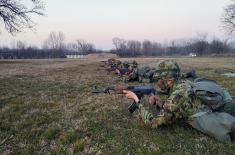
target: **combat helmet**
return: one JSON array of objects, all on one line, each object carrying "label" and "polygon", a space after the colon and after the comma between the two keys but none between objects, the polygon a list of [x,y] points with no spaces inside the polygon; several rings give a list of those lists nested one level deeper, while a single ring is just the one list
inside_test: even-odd
[{"label": "combat helmet", "polygon": [[117,65],[121,65],[123,63],[119,60],[116,60],[115,63]]},{"label": "combat helmet", "polygon": [[123,61],[123,63],[122,63],[124,68],[128,68],[129,64],[129,62],[127,61]]},{"label": "combat helmet", "polygon": [[117,61],[113,58],[109,58],[111,59],[107,59],[109,60],[107,61],[109,65],[111,65],[115,64],[115,61]]},{"label": "combat helmet", "polygon": [[128,64],[128,65],[134,67],[132,68],[137,68],[138,64],[136,60],[132,60],[134,61],[130,61]]},{"label": "combat helmet", "polygon": [[172,78],[177,79],[180,77],[180,68],[177,62],[173,60],[165,60],[161,61],[157,64],[155,68],[155,72],[153,78],[153,79],[157,81],[157,80],[162,79]]}]

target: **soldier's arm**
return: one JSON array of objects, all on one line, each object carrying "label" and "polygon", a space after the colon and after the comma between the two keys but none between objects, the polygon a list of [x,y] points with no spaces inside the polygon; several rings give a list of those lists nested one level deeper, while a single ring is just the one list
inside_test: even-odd
[{"label": "soldier's arm", "polygon": [[185,87],[181,87],[174,91],[163,106],[163,107],[168,113],[172,113],[174,116],[174,120],[183,118],[186,119],[194,111],[194,107],[190,98],[187,93],[187,88]]},{"label": "soldier's arm", "polygon": [[134,79],[135,78],[138,76],[137,69],[133,69],[133,70],[130,74],[129,76]]},{"label": "soldier's arm", "polygon": [[164,109],[170,112],[176,112],[182,110],[184,110],[186,108],[190,108],[190,103],[189,98],[185,97],[181,95],[177,95],[173,100],[167,100],[165,104],[163,106]]},{"label": "soldier's arm", "polygon": [[146,125],[150,125],[151,127],[156,128],[159,126],[164,125],[162,124],[167,124],[171,122],[173,116],[172,113],[166,110],[162,111],[157,116],[155,113],[155,115],[148,110],[149,103],[149,99],[148,96],[143,97],[140,101],[137,96],[132,92],[130,91],[126,91],[124,90],[123,92],[127,98],[132,99],[137,103],[139,103],[138,113],[139,115],[142,119]]},{"label": "soldier's arm", "polygon": [[144,101],[142,99],[140,102],[138,111],[139,115],[144,122],[145,124],[150,125],[151,123],[152,118],[153,120],[153,114],[148,111],[144,104],[146,104],[142,102]]},{"label": "soldier's arm", "polygon": [[175,88],[174,86],[174,89],[172,93],[169,97],[164,106],[164,108],[168,111],[173,112],[178,111],[183,108],[183,109],[188,107],[189,105],[190,107],[190,99],[188,93],[188,87],[184,84],[178,84],[178,86],[177,84]]},{"label": "soldier's arm", "polygon": [[150,125],[151,127],[156,128],[159,126],[170,123],[171,119],[172,119],[172,115],[171,112],[163,111],[161,112],[156,116],[147,110],[148,109],[147,106],[148,102],[146,98],[145,98],[141,100],[140,99],[139,107],[138,111],[139,115],[143,121],[146,125]]},{"label": "soldier's arm", "polygon": [[[150,118],[150,121],[147,123],[150,123],[153,128],[156,128],[162,125],[169,124],[179,119],[186,118],[187,118],[190,114],[191,116],[189,108],[190,109],[192,108],[189,103],[190,103],[188,99],[184,97],[180,95],[179,96],[175,96],[177,97],[173,99],[175,100],[167,100],[163,107],[162,111],[155,117]],[[146,111],[145,112],[146,114]]]},{"label": "soldier's arm", "polygon": [[140,101],[139,110],[139,114],[145,123],[146,124],[151,125],[151,127],[156,128],[159,126],[172,123],[174,120],[179,119],[186,117],[191,114],[186,114],[191,111],[190,110],[188,110],[192,108],[190,102],[191,104],[190,99],[180,92],[178,91],[177,93],[173,93],[164,104],[162,108],[162,111],[156,116],[149,112],[146,106],[147,101],[142,100]]}]

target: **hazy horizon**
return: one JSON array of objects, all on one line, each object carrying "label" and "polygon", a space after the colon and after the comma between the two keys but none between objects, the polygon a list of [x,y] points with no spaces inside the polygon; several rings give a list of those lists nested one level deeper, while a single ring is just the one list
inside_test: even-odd
[{"label": "hazy horizon", "polygon": [[230,0],[203,0],[180,0],[176,1],[168,0],[121,0],[117,1],[111,0],[101,0],[97,1],[89,0],[70,0],[69,2],[52,0],[48,0],[45,4],[45,12],[46,16],[39,17],[35,16],[32,17],[37,24],[36,31],[26,30],[13,36],[9,35],[1,26],[0,42],[0,46],[11,45],[11,42],[20,40],[27,42],[27,45],[35,45],[41,47],[43,41],[47,38],[49,33],[53,31],[58,32],[60,31],[64,33],[66,37],[66,42],[72,42],[79,38],[95,44],[96,48],[103,49],[108,49],[113,48],[112,42],[112,38],[117,37],[129,40],[130,39],[142,41],[146,39],[153,41],[164,42],[177,39],[197,37],[196,33],[206,33],[212,37],[217,37],[223,39],[227,38],[227,37],[221,27],[221,23],[220,19],[223,12],[223,8],[231,2]]}]

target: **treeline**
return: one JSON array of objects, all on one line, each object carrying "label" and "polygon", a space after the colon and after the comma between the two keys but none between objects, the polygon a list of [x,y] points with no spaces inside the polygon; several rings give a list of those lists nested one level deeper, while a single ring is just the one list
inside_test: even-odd
[{"label": "treeline", "polygon": [[228,53],[235,53],[235,49],[233,48],[232,43],[228,43],[227,41],[222,41],[218,39],[214,39],[210,42],[205,39],[206,38],[201,39],[181,40],[176,41],[172,41],[169,43],[164,45],[157,42],[152,42],[148,40],[143,41],[143,42],[135,40],[126,40],[118,38],[113,38],[113,43],[116,49],[112,50],[112,53],[116,53],[118,56],[125,57],[149,56],[186,56],[191,54],[199,56],[210,55],[216,54],[220,55]]},{"label": "treeline", "polygon": [[[205,35],[201,35],[201,36],[195,39],[181,40],[177,40],[162,44],[161,43],[145,40],[143,42],[136,40],[126,40],[118,38],[113,38],[113,44],[115,48],[109,51],[112,53],[114,53],[121,57],[127,57],[150,56],[183,56],[192,55],[196,56],[223,55],[229,53],[235,54],[235,48],[234,43],[226,41],[222,41],[219,39],[214,39],[210,41],[207,40]],[[95,49],[95,44],[86,41],[82,39],[78,39],[73,42],[65,43],[65,35],[61,32],[51,32],[48,37],[43,43],[41,48],[34,46],[27,46],[26,42],[19,41],[11,45],[11,48],[7,47],[0,47],[0,59],[32,59],[55,58],[66,58],[67,55],[85,55],[93,53],[101,53],[105,51]]]},{"label": "treeline", "polygon": [[66,56],[63,50],[50,49],[46,50],[34,48],[28,47],[30,48],[21,49],[17,49],[1,48],[0,51],[0,59],[38,59],[55,58],[65,58]]},{"label": "treeline", "polygon": [[10,48],[8,47],[0,47],[0,59],[34,59],[55,58],[66,58],[66,55],[86,55],[92,53],[98,53],[103,51],[97,50],[96,51],[94,44],[87,42],[86,41],[81,39],[77,39],[75,42],[69,43],[65,43],[65,35],[61,32],[55,33],[57,32],[51,32],[48,37],[43,43],[42,47],[40,48],[39,48],[35,46],[27,46],[26,42],[19,41],[15,43],[13,42]]}]

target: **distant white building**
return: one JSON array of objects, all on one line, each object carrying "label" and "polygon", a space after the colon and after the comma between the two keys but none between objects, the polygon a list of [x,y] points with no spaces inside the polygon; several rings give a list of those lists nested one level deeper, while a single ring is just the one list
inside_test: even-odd
[{"label": "distant white building", "polygon": [[66,58],[73,59],[83,58],[85,56],[83,55],[66,55]]},{"label": "distant white building", "polygon": [[196,53],[189,53],[189,56],[192,57],[196,57],[197,56]]}]

